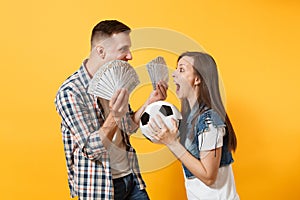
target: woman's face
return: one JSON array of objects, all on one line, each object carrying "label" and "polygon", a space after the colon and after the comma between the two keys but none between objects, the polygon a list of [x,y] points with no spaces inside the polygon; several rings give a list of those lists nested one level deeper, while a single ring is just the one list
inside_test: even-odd
[{"label": "woman's face", "polygon": [[194,64],[194,60],[193,58],[188,56],[183,56],[178,62],[176,70],[173,72],[172,77],[174,78],[174,82],[176,86],[176,93],[179,99],[188,98],[186,99],[191,99],[196,98],[197,94],[196,93],[196,88],[195,90],[196,85],[199,85],[200,81],[199,77],[195,75],[193,66]]}]

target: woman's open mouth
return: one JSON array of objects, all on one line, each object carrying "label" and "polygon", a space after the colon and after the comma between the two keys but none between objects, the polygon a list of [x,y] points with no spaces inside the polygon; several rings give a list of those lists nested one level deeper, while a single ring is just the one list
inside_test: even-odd
[{"label": "woman's open mouth", "polygon": [[174,83],[176,87],[176,91],[177,93],[180,89],[180,85],[178,83],[174,82]]}]

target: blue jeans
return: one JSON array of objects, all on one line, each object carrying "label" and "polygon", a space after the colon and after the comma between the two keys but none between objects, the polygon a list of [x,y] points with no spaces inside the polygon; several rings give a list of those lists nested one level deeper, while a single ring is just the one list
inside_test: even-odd
[{"label": "blue jeans", "polygon": [[136,183],[134,179],[132,174],[127,175],[127,176],[115,179],[113,179],[114,189],[114,199],[117,200],[149,200],[148,194],[147,193],[145,189],[141,190],[138,188]]}]

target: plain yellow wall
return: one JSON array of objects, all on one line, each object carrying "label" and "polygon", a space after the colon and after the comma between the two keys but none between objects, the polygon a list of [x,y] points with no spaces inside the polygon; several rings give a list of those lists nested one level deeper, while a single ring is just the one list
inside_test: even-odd
[{"label": "plain yellow wall", "polygon": [[[0,147],[1,156],[0,173],[0,199],[11,200],[26,199],[43,200],[52,199],[61,200],[70,199],[68,189],[64,155],[59,124],[60,120],[55,110],[53,102],[57,89],[65,78],[78,69],[82,61],[89,54],[89,40],[92,27],[99,21],[105,19],[117,19],[127,24],[133,29],[147,27],[159,27],[179,32],[195,40],[214,56],[219,67],[226,92],[227,108],[236,131],[238,139],[238,149],[234,155],[235,161],[233,166],[238,192],[242,200],[265,199],[300,199],[299,189],[300,169],[299,87],[300,83],[299,75],[300,69],[299,49],[300,43],[300,4],[297,0],[234,1],[196,0],[176,1],[172,0],[160,1],[99,1],[59,0],[45,1],[33,0],[29,1],[2,1],[0,11],[1,32],[0,43],[1,62]],[[150,197],[155,200],[185,199],[183,179],[180,163],[172,161],[169,165],[153,171],[143,173]],[[154,146],[141,138],[135,137],[133,142],[138,152],[164,150],[162,146]],[[134,65],[148,61],[146,54],[136,51],[134,54],[136,61],[130,62]],[[144,98],[144,94],[137,90],[134,95]],[[174,67],[176,56],[166,55],[175,60],[169,64]],[[176,98],[170,93],[169,100],[175,102]],[[134,106],[138,106],[138,100],[132,97]],[[149,52],[148,56],[154,57],[155,53]]]}]

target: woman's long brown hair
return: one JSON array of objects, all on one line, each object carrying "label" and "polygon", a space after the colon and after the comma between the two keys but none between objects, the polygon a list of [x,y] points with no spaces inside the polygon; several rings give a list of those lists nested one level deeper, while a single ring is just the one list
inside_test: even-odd
[{"label": "woman's long brown hair", "polygon": [[[208,108],[215,110],[219,114],[223,121],[225,121],[226,127],[226,131],[228,135],[228,151],[235,151],[237,146],[237,142],[236,135],[228,115],[224,107],[221,97],[219,87],[219,82],[217,66],[215,61],[212,56],[206,53],[198,52],[185,52],[179,56],[177,62],[184,56],[192,57],[194,60],[194,64],[193,66],[195,74],[200,78],[199,95],[197,99],[199,106],[204,105]],[[191,110],[188,105],[186,100],[182,100],[182,107],[183,117],[185,118]]]}]

